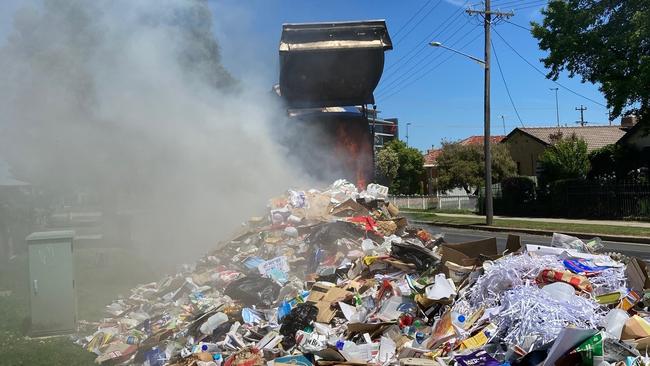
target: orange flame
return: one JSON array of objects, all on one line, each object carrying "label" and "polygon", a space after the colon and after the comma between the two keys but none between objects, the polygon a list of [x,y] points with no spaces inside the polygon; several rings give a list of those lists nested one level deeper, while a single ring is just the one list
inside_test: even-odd
[{"label": "orange flame", "polygon": [[339,125],[336,130],[337,144],[335,149],[337,157],[345,172],[356,179],[356,186],[360,189],[365,189],[368,180],[372,171],[372,147],[368,138],[368,135],[364,135],[353,130],[345,127],[345,125]]}]

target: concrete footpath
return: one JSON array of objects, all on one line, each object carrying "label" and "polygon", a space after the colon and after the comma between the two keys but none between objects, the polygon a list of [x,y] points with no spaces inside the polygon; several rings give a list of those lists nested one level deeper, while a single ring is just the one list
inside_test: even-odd
[{"label": "concrete footpath", "polygon": [[[540,222],[555,223],[576,224],[597,225],[604,225],[628,227],[633,227],[650,228],[650,222],[613,220],[600,220],[578,219],[547,218],[519,217],[501,216],[495,215],[495,219],[513,220],[522,221]],[[456,214],[442,213],[435,212],[436,216],[447,217],[472,218],[485,218],[485,216],[479,215]]]},{"label": "concrete footpath", "polygon": [[[509,227],[489,226],[482,224],[466,224],[446,223],[424,220],[412,220],[411,218],[410,222],[421,224],[428,224],[443,227],[451,227],[455,228],[499,232],[522,233],[536,235],[551,236],[555,232],[559,232],[577,237],[583,239],[590,239],[595,237],[599,237],[603,240],[609,241],[646,244],[650,244],[650,237],[625,235],[615,235],[598,233],[582,232],[574,232],[562,230],[549,230]],[[635,221],[592,220],[566,219],[532,218],[494,216],[495,219],[541,222],[551,222],[560,224],[564,223],[569,224],[602,225],[606,225],[628,227],[650,228],[650,223]],[[438,217],[478,218],[485,218],[485,216],[476,215],[435,213]]]}]

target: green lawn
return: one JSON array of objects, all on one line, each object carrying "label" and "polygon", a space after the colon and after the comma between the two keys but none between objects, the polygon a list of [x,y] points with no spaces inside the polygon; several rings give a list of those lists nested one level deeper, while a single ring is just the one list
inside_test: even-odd
[{"label": "green lawn", "polygon": [[[618,235],[641,236],[645,237],[650,236],[650,228],[621,226],[590,224],[556,223],[503,219],[494,219],[493,226],[511,228],[544,230],[560,232],[564,232],[585,233],[603,235]],[[439,216],[432,212],[420,211],[403,212],[412,219],[430,221],[435,224],[484,225],[484,218],[479,216],[473,217],[469,216],[465,217]]]},{"label": "green lawn", "polygon": [[[95,355],[72,343],[69,337],[60,337],[37,339],[29,339],[24,336],[28,322],[27,265],[26,256],[18,256],[0,270],[0,290],[12,290],[12,295],[0,298],[0,365],[50,366],[61,365],[94,365]],[[75,250],[75,257],[78,311],[78,319],[97,320],[105,316],[103,308],[120,294],[127,296],[130,294],[129,289],[140,283],[155,280],[158,276],[146,262],[129,251],[118,249],[87,249],[81,248]]]}]

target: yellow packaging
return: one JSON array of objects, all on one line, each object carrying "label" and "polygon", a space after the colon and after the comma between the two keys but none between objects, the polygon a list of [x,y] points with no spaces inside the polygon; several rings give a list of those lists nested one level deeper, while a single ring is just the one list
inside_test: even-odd
[{"label": "yellow packaging", "polygon": [[477,334],[461,342],[460,350],[480,348],[487,343],[497,330],[497,325],[490,323]]}]

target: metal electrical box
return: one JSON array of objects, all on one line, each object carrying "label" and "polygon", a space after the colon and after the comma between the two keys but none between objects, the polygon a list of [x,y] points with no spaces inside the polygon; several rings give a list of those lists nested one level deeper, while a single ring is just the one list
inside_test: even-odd
[{"label": "metal electrical box", "polygon": [[74,231],[50,231],[32,233],[25,239],[28,245],[31,324],[30,335],[35,336],[42,336],[74,332],[76,328],[76,297],[74,279],[74,268],[73,247]]}]

